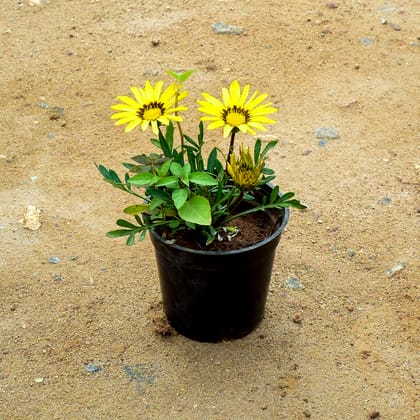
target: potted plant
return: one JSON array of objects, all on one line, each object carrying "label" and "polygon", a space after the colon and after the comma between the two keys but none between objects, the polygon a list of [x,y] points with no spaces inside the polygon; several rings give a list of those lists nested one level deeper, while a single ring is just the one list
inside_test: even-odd
[{"label": "potted plant", "polygon": [[[267,95],[255,92],[249,97],[250,85],[240,86],[236,79],[227,88],[223,88],[221,100],[205,92],[198,102],[198,109],[202,114],[198,135],[194,139],[183,132],[181,124],[187,107],[181,104],[188,95],[182,85],[193,71],[181,73],[169,71],[176,81],[165,88],[162,80],[153,85],[147,80],[143,88],[131,87],[133,97],[118,96],[119,103],[110,107],[116,112],[111,117],[128,132],[140,127],[144,132],[150,127],[155,136],[150,141],[157,151],[132,157],[132,162],[123,164],[127,172],[122,178],[113,170],[101,165],[96,165],[105,181],[135,197],[136,202],[123,210],[133,220],[117,219],[118,229],[107,233],[108,238],[127,237],[126,244],[133,245],[136,239],[143,240],[149,231],[154,246],[162,294],[163,306],[169,322],[178,332],[192,339],[211,342],[242,337],[254,330],[263,317],[276,247],[289,218],[289,207],[306,208],[291,192],[280,194],[278,186],[270,185],[275,177],[274,171],[266,166],[267,155],[278,141],[270,141],[263,145],[260,139],[255,140],[252,148],[243,144],[235,148],[235,136],[239,133],[255,135],[257,130],[266,131],[265,125],[276,122],[266,116],[278,111],[266,99]],[[208,129],[222,129],[223,138],[231,138],[226,148],[209,148],[204,139],[203,121],[209,121]],[[179,142],[175,141],[176,128],[179,133]]]}]

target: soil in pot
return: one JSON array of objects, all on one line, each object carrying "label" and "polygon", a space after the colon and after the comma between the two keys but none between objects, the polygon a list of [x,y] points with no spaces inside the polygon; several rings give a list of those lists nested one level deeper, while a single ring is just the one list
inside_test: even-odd
[{"label": "soil in pot", "polygon": [[198,236],[194,231],[190,231],[185,230],[174,232],[162,229],[156,231],[165,239],[175,241],[176,244],[187,248],[206,251],[229,251],[244,248],[250,246],[263,240],[270,236],[279,225],[273,218],[268,216],[265,212],[260,211],[237,218],[225,225],[228,227],[235,227],[237,230],[237,234],[229,238],[227,234],[222,234],[222,240],[216,240],[207,246],[203,244],[203,238]]}]

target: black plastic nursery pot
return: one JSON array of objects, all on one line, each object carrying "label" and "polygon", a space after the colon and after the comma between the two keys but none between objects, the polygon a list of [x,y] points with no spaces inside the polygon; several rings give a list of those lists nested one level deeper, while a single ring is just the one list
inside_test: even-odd
[{"label": "black plastic nursery pot", "polygon": [[204,342],[215,342],[243,337],[253,331],[263,319],[276,248],[289,217],[288,208],[272,212],[266,211],[271,218],[275,218],[278,227],[268,238],[251,246],[231,251],[205,251],[192,249],[166,242],[156,231],[151,231],[151,239],[154,246],[160,282],[164,310],[170,324],[179,333],[191,339]]}]

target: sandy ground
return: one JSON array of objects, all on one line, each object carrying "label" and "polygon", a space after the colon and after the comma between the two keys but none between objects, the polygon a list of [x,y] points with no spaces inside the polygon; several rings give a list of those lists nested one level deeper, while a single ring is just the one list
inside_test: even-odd
[{"label": "sandy ground", "polygon": [[[418,419],[419,341],[418,283],[419,275],[418,195],[419,147],[419,2],[415,0],[337,0],[335,4],[312,0],[256,1],[48,0],[2,0],[0,7],[0,376],[0,419],[275,419]],[[269,94],[279,109],[278,121],[262,138],[279,138],[279,146],[269,162],[278,172],[281,189],[294,191],[311,207],[305,212],[294,211],[278,248],[265,318],[258,330],[242,340],[217,344],[200,344],[178,335],[163,337],[157,334],[153,319],[161,317],[160,292],[150,239],[131,247],[105,237],[131,198],[104,184],[93,162],[117,168],[132,155],[149,151],[148,137],[137,131],[127,135],[109,119],[116,95],[128,94],[131,84],[143,85],[144,79],[169,81],[165,70],[197,69],[188,82],[191,119],[184,124],[185,131],[195,134],[198,114],[193,103],[203,89],[215,95],[234,78]],[[22,220],[28,204],[41,209],[41,226],[36,230],[24,229]],[[216,21],[244,28],[241,35],[214,33],[212,26]],[[315,136],[315,129],[332,127],[340,137],[326,141]],[[296,276],[305,288],[296,291],[285,286],[288,278]],[[221,142],[220,132],[208,132],[210,142]]]}]

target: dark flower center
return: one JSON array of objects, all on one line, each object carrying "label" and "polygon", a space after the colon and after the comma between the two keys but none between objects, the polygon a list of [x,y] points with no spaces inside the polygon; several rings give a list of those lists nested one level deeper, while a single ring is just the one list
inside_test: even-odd
[{"label": "dark flower center", "polygon": [[245,109],[236,105],[227,108],[222,111],[222,118],[224,122],[234,127],[237,127],[244,124],[248,123],[250,119],[250,113]]},{"label": "dark flower center", "polygon": [[165,113],[165,108],[164,104],[160,102],[155,101],[144,105],[140,108],[138,109],[136,114],[139,118],[143,120],[147,120],[151,121],[156,120],[162,115]]}]

